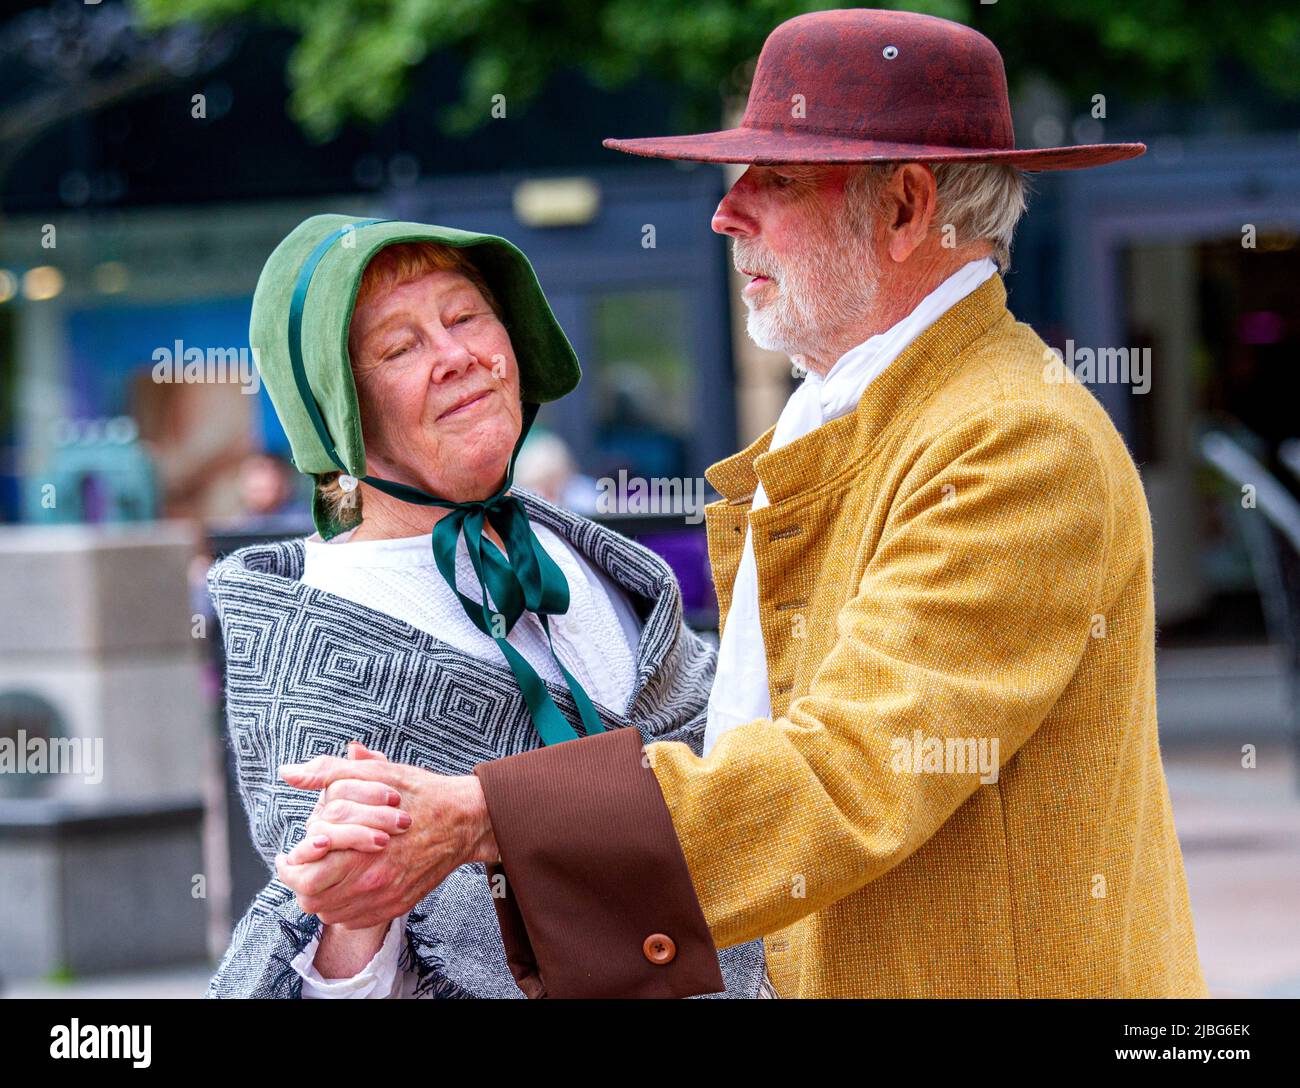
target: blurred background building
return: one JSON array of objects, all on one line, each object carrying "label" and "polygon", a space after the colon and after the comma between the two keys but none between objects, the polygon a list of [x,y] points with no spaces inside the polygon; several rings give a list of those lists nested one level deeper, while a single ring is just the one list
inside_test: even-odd
[{"label": "blurred background building", "polygon": [[[140,830],[179,820],[194,803],[207,813],[199,921],[213,952],[264,877],[222,778],[217,632],[203,624],[202,576],[210,556],[257,535],[310,532],[305,491],[267,398],[234,382],[156,382],[158,352],[246,350],[249,301],[265,256],[298,220],[321,210],[417,219],[507,235],[529,255],[585,369],[580,390],[541,412],[548,443],[534,452],[538,484],[583,510],[592,481],[606,476],[693,477],[770,426],[793,385],[789,362],[749,344],[726,249],[707,223],[731,176],[722,167],[642,161],[602,150],[600,139],[718,127],[739,109],[760,42],[779,19],[819,5],[730,0],[686,8],[660,0],[600,0],[568,6],[337,1],[321,9],[251,0],[64,1],[8,5],[0,19],[0,522],[17,552],[0,551],[4,577],[65,577],[31,559],[49,546],[22,531],[56,525],[97,556],[112,525],[183,522],[193,533],[168,536],[189,562],[146,562],[131,575],[140,594],[194,593],[175,621],[198,646],[189,682],[205,716],[208,778],[175,796],[136,796],[134,814],[100,812]],[[1216,993],[1300,994],[1300,805],[1296,788],[1297,530],[1297,357],[1300,340],[1300,15],[1287,3],[1261,3],[1252,15],[1188,1],[1145,10],[1106,0],[1067,9],[920,0],[902,6],[971,22],[1005,52],[1021,145],[1139,139],[1151,145],[1145,158],[1095,171],[1038,176],[1007,280],[1013,311],[1055,346],[1150,348],[1151,387],[1095,386],[1142,471],[1154,522],[1162,731],[1207,974]],[[623,521],[678,567],[692,620],[707,628],[713,615],[700,527],[672,517]],[[0,778],[0,860],[90,816],[55,806],[28,820],[41,790]],[[58,979],[174,962],[196,946],[180,938],[163,948],[45,963],[36,974],[0,959],[0,975],[40,993]],[[9,638],[0,697],[0,737],[59,707],[34,710],[22,637]],[[109,618],[104,639],[76,650],[99,664],[117,654]],[[0,890],[10,912],[33,910],[13,883]],[[201,957],[176,978],[183,993],[207,970]]]}]

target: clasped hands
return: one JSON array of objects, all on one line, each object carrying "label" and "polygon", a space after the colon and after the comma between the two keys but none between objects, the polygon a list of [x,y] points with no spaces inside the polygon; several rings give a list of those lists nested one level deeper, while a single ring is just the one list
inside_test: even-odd
[{"label": "clasped hands", "polygon": [[475,775],[445,776],[390,760],[352,741],[348,758],[322,755],[306,763],[281,765],[278,775],[292,787],[323,791],[307,824],[305,837],[288,852],[275,855],[278,878],[294,892],[300,908],[326,924],[354,930],[383,925],[408,911],[461,864],[495,860],[499,857],[481,787]]}]

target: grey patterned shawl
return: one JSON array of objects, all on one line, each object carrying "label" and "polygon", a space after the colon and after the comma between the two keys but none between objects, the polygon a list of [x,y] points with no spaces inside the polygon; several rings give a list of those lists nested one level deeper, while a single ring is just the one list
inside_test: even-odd
[{"label": "grey patterned shawl", "polygon": [[[317,794],[291,788],[275,776],[278,765],[346,751],[346,741],[356,738],[389,758],[444,774],[467,774],[476,764],[541,746],[516,683],[506,665],[477,660],[400,620],[301,583],[305,544],[301,539],[242,548],[214,565],[207,581],[222,627],[226,658],[227,725],[252,838],[272,876],[239,922],[206,996],[300,998],[301,979],[289,964],[316,932],[320,920],[301,912],[291,891],[274,876],[273,856],[299,841]],[[680,591],[670,568],[652,552],[602,527],[519,490],[531,518],[555,531],[629,592],[645,623],[638,651],[635,693],[626,715],[597,706],[607,727],[637,727],[646,740],[679,740],[700,752],[708,694],[715,670],[715,651],[683,625]],[[508,969],[483,864],[462,865],[414,908],[407,929],[402,965],[419,973],[421,997],[522,997]],[[764,970],[761,941],[721,951],[719,957],[729,997],[755,997]],[[549,684],[556,705],[581,733],[580,719],[568,690]]]}]

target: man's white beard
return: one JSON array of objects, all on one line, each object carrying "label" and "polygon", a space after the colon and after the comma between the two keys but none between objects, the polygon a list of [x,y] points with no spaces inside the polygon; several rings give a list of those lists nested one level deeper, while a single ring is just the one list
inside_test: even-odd
[{"label": "man's white beard", "polygon": [[820,238],[796,257],[779,264],[765,251],[739,238],[734,244],[735,265],[773,277],[770,296],[761,307],[747,297],[747,333],[759,348],[780,351],[792,356],[811,356],[830,366],[851,344],[844,344],[846,331],[869,325],[879,286],[878,272],[868,240],[851,232],[846,224],[840,224],[829,237]]}]

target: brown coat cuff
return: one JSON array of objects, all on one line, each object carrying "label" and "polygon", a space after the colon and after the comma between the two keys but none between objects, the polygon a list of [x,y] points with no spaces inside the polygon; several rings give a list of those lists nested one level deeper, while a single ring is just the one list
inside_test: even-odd
[{"label": "brown coat cuff", "polygon": [[644,762],[640,734],[633,728],[622,728],[476,766],[503,864],[488,869],[507,959],[520,988],[529,997],[683,997],[724,990],[717,953],[654,773]]}]

